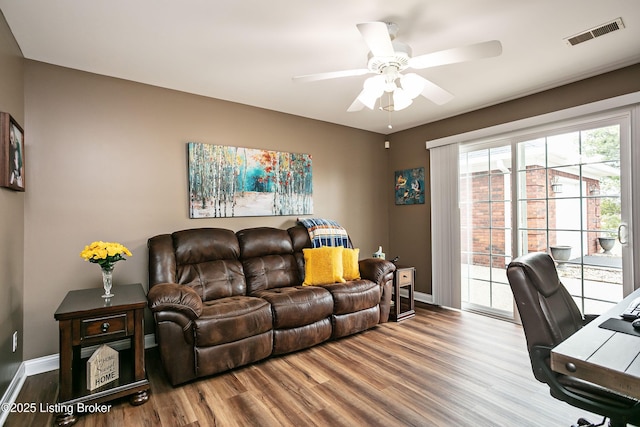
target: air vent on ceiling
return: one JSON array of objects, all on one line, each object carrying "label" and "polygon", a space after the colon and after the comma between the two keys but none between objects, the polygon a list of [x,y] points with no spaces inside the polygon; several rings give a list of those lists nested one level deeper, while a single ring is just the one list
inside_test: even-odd
[{"label": "air vent on ceiling", "polygon": [[621,18],[617,18],[616,20],[606,23],[594,28],[585,31],[565,39],[565,40],[569,45],[573,46],[595,38],[609,33],[615,31],[625,28],[623,22]]}]

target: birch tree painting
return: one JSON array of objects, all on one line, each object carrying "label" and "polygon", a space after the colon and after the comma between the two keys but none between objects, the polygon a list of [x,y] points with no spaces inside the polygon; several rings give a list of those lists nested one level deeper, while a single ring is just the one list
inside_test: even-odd
[{"label": "birch tree painting", "polygon": [[312,183],[312,160],[311,155],[216,145],[191,142],[188,145],[188,161],[190,209],[190,218],[286,215],[304,215],[313,213]]}]

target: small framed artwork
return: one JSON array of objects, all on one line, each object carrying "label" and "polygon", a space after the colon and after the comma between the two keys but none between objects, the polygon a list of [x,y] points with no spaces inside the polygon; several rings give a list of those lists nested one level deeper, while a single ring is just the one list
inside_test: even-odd
[{"label": "small framed artwork", "polygon": [[9,113],[0,112],[0,186],[12,189],[18,191],[25,191],[25,169],[24,146],[24,131],[16,121],[11,117]]},{"label": "small framed artwork", "polygon": [[425,204],[425,171],[424,167],[420,167],[421,168],[408,169],[397,171],[395,173],[395,204],[400,205]]}]

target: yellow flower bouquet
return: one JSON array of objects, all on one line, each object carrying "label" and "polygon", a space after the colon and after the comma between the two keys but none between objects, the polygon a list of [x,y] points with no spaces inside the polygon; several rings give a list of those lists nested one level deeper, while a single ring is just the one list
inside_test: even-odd
[{"label": "yellow flower bouquet", "polygon": [[98,264],[103,268],[108,267],[112,268],[116,261],[126,260],[125,255],[132,256],[131,252],[126,247],[119,243],[111,242],[95,241],[85,247],[80,256],[87,261]]},{"label": "yellow flower bouquet", "polygon": [[122,260],[126,260],[125,255],[132,256],[131,252],[124,246],[119,243],[111,242],[95,241],[85,247],[80,256],[87,261],[99,264],[102,271],[103,285],[105,292],[102,298],[110,298],[115,295],[111,293],[112,283],[112,274],[115,263]]}]

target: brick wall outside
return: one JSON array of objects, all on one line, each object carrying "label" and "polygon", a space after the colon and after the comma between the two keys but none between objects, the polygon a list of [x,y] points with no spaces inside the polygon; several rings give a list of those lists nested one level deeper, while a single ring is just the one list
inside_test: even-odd
[{"label": "brick wall outside", "polygon": [[[462,251],[473,251],[472,261],[474,265],[490,266],[489,256],[484,255],[492,250],[493,254],[504,254],[505,242],[504,227],[508,228],[512,225],[506,223],[505,211],[505,175],[496,170],[489,175],[482,173],[473,174],[469,182],[461,181],[460,201],[467,200],[467,191],[471,191],[472,206],[461,204],[461,223],[463,231]],[[527,173],[526,192],[527,199],[542,199],[525,201],[527,208],[526,214],[527,222],[527,248],[529,252],[538,251],[547,251],[547,202],[548,204],[549,225],[552,229],[556,223],[556,199],[550,198],[545,201],[547,189],[552,195],[550,182],[553,177],[557,176],[578,181],[579,177],[562,171],[549,170],[550,176],[547,182],[546,169],[535,166],[530,166]],[[598,199],[586,199],[587,229],[596,230],[600,228],[600,208]],[[588,233],[588,254],[598,253],[597,233]],[[599,188],[599,182],[593,179],[583,178],[586,183],[586,188],[596,192]],[[549,246],[556,246],[556,232],[552,230],[548,231]],[[473,234],[469,248],[464,236],[465,230],[469,230],[471,225]],[[472,217],[468,219],[466,209],[472,209]],[[489,227],[493,227],[491,236]],[[466,183],[471,184],[468,190]],[[489,188],[492,194],[489,198]],[[508,201],[507,208],[511,207]],[[509,180],[511,175],[506,175]]]}]

